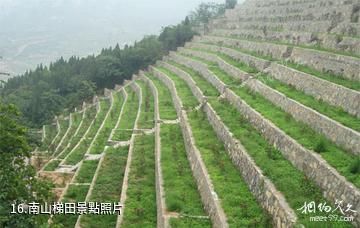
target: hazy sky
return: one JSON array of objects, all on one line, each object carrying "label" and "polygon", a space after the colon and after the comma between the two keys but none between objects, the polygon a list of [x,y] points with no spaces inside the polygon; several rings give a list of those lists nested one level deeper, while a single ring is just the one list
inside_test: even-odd
[{"label": "hazy sky", "polygon": [[[5,70],[12,73],[20,73],[42,62],[46,64],[57,59],[61,56],[67,58],[73,55],[83,56],[99,52],[103,47],[114,46],[117,42],[121,45],[133,42],[148,34],[158,34],[163,26],[178,24],[191,11],[204,1],[200,0],[83,0],[0,0],[0,57],[0,70]],[[205,2],[213,2],[222,3],[226,0],[205,0]]]}]

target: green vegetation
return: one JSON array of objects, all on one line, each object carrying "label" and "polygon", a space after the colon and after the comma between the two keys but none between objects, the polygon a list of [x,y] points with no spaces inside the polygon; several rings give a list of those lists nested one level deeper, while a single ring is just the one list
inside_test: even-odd
[{"label": "green vegetation", "polygon": [[155,171],[154,144],[155,142],[153,133],[152,135],[146,135],[136,136],[131,167],[129,176],[129,180],[127,193],[126,208],[124,211],[124,216],[122,224],[122,227],[156,227],[157,210],[156,208],[155,177]]},{"label": "green vegetation", "polygon": [[[236,138],[240,140],[257,165],[262,169],[264,175],[266,175],[275,184],[276,188],[284,194],[288,202],[293,209],[297,209],[302,207],[304,203],[315,200],[316,203],[326,202],[322,195],[321,189],[316,186],[313,182],[305,177],[303,173],[296,169],[288,160],[284,158],[280,151],[279,151],[269,144],[261,135],[232,105],[224,100],[219,100],[216,98],[209,99],[212,106]],[[303,224],[308,224],[309,218],[305,215],[300,213],[300,211],[294,210],[299,218],[299,222]],[[199,84],[207,84],[207,88],[213,86],[203,78],[195,77],[194,80]],[[192,77],[194,72],[187,71]],[[349,226],[346,223],[344,227]]]},{"label": "green vegetation", "polygon": [[189,119],[193,132],[197,147],[201,153],[204,162],[206,166],[217,193],[221,201],[222,206],[227,216],[229,225],[235,227],[243,227],[256,226],[263,227],[268,226],[271,224],[269,216],[262,209],[249,190],[247,185],[242,178],[237,169],[233,164],[226,152],[222,142],[218,139],[207,119],[205,115],[202,111],[194,111],[189,114]]},{"label": "green vegetation", "polygon": [[44,168],[44,171],[55,171],[55,170],[58,166],[60,164],[61,160],[54,160],[50,161]]},{"label": "green vegetation", "polygon": [[51,151],[51,153],[54,153],[57,146],[60,142],[65,134],[69,126],[69,119],[60,119],[59,122],[60,126],[60,130],[59,132],[52,143],[49,147],[49,151]]},{"label": "green vegetation", "polygon": [[[169,125],[163,124],[161,127],[161,161],[164,184],[166,207],[169,212],[176,212],[181,215],[200,216],[206,216],[205,212],[202,205],[201,198],[197,190],[197,186],[192,174],[190,166],[186,156],[185,146],[181,130],[179,125]],[[172,219],[171,223],[177,228],[180,224],[184,227],[211,227],[211,223],[208,219],[188,218],[182,218]]]},{"label": "green vegetation", "polygon": [[178,88],[178,93],[182,93],[178,95],[182,97],[183,97],[182,102],[185,109],[188,110],[197,106],[198,104],[199,103],[195,100],[190,98],[194,97],[191,91],[180,89],[188,86],[187,85],[180,77],[179,77],[174,73],[167,69],[162,67],[160,67],[157,69],[161,71],[165,74],[175,82]]},{"label": "green vegetation", "polygon": [[106,144],[111,133],[113,128],[114,128],[119,118],[123,101],[123,99],[122,94],[118,93],[116,93],[112,96],[114,96],[113,104],[108,116],[107,117],[104,121],[104,123],[103,127],[95,139],[93,144],[89,151],[90,154],[99,154],[103,152]]},{"label": "green vegetation", "polygon": [[133,130],[134,127],[137,114],[139,105],[139,98],[133,89],[126,87],[125,89],[128,95],[127,101],[125,105],[120,123],[117,129],[114,129],[114,134],[112,140],[117,141],[125,141],[130,140]]},{"label": "green vegetation", "polygon": [[123,84],[125,79],[131,79],[132,75],[154,63],[159,60],[171,50],[175,50],[177,47],[182,46],[196,34],[192,29],[193,26],[208,20],[224,12],[224,4],[203,3],[183,21],[177,25],[164,27],[159,36],[145,36],[142,40],[135,42],[133,46],[126,45],[122,48],[118,45],[108,48],[104,48],[99,55],[92,55],[84,58],[72,57],[67,60],[61,58],[47,67],[40,64],[35,70],[27,72],[23,75],[18,77],[10,78],[4,85],[0,84],[0,96],[8,103],[13,103],[17,105],[25,115],[24,119],[27,124],[33,127],[39,127],[51,121],[54,115],[60,115],[66,108],[72,110],[76,107],[81,105],[84,100],[90,100],[98,92],[105,88],[113,88],[114,84]]},{"label": "green vegetation", "polygon": [[[215,190],[221,200],[222,206],[227,216],[229,225],[236,227],[259,226],[263,226],[270,225],[269,217],[258,204],[240,175],[238,170],[233,164],[228,156],[222,143],[217,137],[211,126],[207,120],[205,114],[197,110],[189,112],[189,119],[197,146],[201,154],[215,188]],[[176,86],[179,91],[179,95],[183,101],[191,99],[193,103],[197,103],[195,97],[182,97],[182,94],[187,94],[191,93],[190,88],[180,85],[179,88],[176,80],[175,82]],[[180,90],[189,90],[186,92],[180,92]]]},{"label": "green vegetation", "polygon": [[[90,186],[88,185],[70,185],[62,201],[63,202],[67,203],[67,202],[71,203],[84,202]],[[63,227],[65,228],[70,227],[74,227],[77,221],[78,217],[78,215],[70,214],[66,214],[61,215],[56,215],[52,218],[53,223],[50,227],[54,228]]]},{"label": "green vegetation", "polygon": [[161,119],[166,120],[173,120],[177,118],[177,114],[172,102],[172,97],[170,92],[168,88],[162,86],[162,82],[156,77],[149,73],[145,75],[150,79],[151,79],[158,91],[159,105],[159,110],[161,118]]},{"label": "green vegetation", "polygon": [[207,81],[204,80],[201,75],[192,69],[182,65],[175,62],[170,61],[169,63],[175,66],[191,75],[194,80],[203,93],[206,97],[216,97],[220,95],[218,91],[213,87],[209,87]]},{"label": "green vegetation", "polygon": [[314,69],[308,66],[288,61],[282,61],[281,64],[292,68],[305,73],[310,74],[317,77],[334,83],[357,91],[360,91],[360,82],[358,81],[354,81],[344,78],[341,76],[335,75],[331,73],[322,72]]},{"label": "green vegetation", "polygon": [[36,177],[35,169],[27,162],[30,158],[32,149],[29,144],[28,131],[25,127],[20,124],[20,114],[14,105],[4,105],[0,99],[0,158],[0,187],[1,191],[0,198],[0,227],[39,227],[47,222],[48,216],[44,215],[9,214],[12,211],[11,204],[16,203],[16,205],[29,202],[35,202],[42,204],[51,200],[52,196],[49,185]]},{"label": "green vegetation", "polygon": [[318,100],[311,96],[306,94],[303,92],[298,90],[294,87],[281,82],[281,81],[274,79],[269,76],[265,74],[259,74],[257,78],[267,85],[278,91],[282,93],[288,97],[297,101],[300,103],[317,111],[344,125],[357,131],[360,131],[360,122],[358,118],[352,115],[340,108],[330,105],[322,100]]},{"label": "green vegetation", "polygon": [[[271,56],[267,55],[263,55],[265,54],[254,51],[247,50],[232,46],[225,45],[223,46],[246,54],[262,59],[271,61],[275,61],[280,64],[311,75],[334,83],[357,91],[360,91],[360,82],[358,81],[352,80],[345,78],[342,76],[331,73],[319,71],[311,67],[302,64],[296,63],[289,61],[282,61],[275,59]],[[214,43],[208,42],[202,42],[205,44],[215,45]],[[222,56],[224,56],[223,53]]]},{"label": "green vegetation", "polygon": [[91,124],[88,134],[84,135],[84,140],[81,141],[79,146],[66,158],[65,163],[66,164],[70,165],[74,165],[81,161],[83,157],[87,151],[98,130],[105,118],[106,114],[110,107],[110,101],[107,99],[100,101],[100,110],[92,125]]},{"label": "green vegetation", "polygon": [[[256,69],[245,64],[245,63],[236,61],[228,56],[221,54],[216,55],[221,58],[228,63],[238,68],[243,71],[251,74],[256,73],[256,77],[261,81],[272,88],[282,93],[288,97],[297,101],[302,104],[315,110],[335,120],[344,125],[357,131],[360,131],[360,122],[357,117],[352,115],[340,108],[330,105],[322,100],[318,100],[312,96],[308,95],[301,91],[297,90],[294,86],[288,85],[266,74],[262,73],[257,73]],[[227,74],[215,63],[204,60],[201,58],[189,57],[202,62],[208,65],[210,70],[219,76]],[[241,82],[236,80],[232,78],[223,77],[221,78],[228,81],[230,86],[235,84],[239,85]],[[209,52],[212,54],[214,52]]]},{"label": "green vegetation", "polygon": [[[315,201],[317,205],[326,201],[322,195],[321,189],[312,181],[307,178],[302,172],[298,170],[276,149],[268,143],[254,127],[229,103],[223,100],[219,101],[212,99],[211,104],[221,118],[236,138],[240,140],[257,165],[260,167],[264,174],[269,178],[279,191],[283,193],[288,203],[294,210],[297,215],[299,220],[298,222],[306,226],[311,226],[311,222],[309,220],[309,216],[296,209],[301,208],[305,202]],[[333,222],[336,227],[348,227],[351,225]],[[326,216],[326,213],[321,213],[317,212],[316,216]],[[328,206],[335,202],[327,202]]]},{"label": "green vegetation", "polygon": [[141,88],[142,89],[143,101],[141,107],[141,113],[140,117],[138,121],[138,128],[143,129],[150,129],[154,127],[154,97],[148,85],[143,81],[138,79],[137,83]]},{"label": "green vegetation", "polygon": [[85,112],[85,116],[83,120],[81,121],[83,121],[79,127],[79,132],[78,130],[77,134],[71,136],[71,138],[69,142],[69,145],[59,156],[60,159],[64,159],[71,151],[74,148],[84,135],[87,130],[90,126],[93,119],[95,118],[96,114],[96,107],[94,106],[91,107],[86,109]]},{"label": "green vegetation", "polygon": [[[106,153],[104,159],[102,163],[89,201],[94,202],[110,203],[119,202],[121,193],[123,180],[123,176],[125,171],[126,164],[128,151],[129,147],[121,147],[117,149],[113,148],[108,149],[105,153]],[[102,216],[94,215],[85,215],[81,217],[81,225],[84,227],[115,227],[117,219],[117,214],[112,215],[106,215]]]},{"label": "green vegetation", "polygon": [[[240,40],[262,43],[269,43],[281,45],[284,45],[292,47],[298,47],[306,49],[316,50],[318,51],[327,52],[331,54],[335,54],[353,57],[358,58],[360,58],[360,56],[356,54],[349,51],[343,51],[335,49],[332,49],[324,47],[319,44],[314,44],[302,45],[304,44],[297,45],[284,41],[266,40],[258,39],[253,37],[250,39],[242,37],[244,36],[234,35],[230,35],[230,37],[226,36],[222,36],[214,35],[215,36]],[[343,37],[339,37],[340,40]]]},{"label": "green vegetation", "polygon": [[232,90],[253,108],[262,114],[266,118],[272,122],[291,137],[298,141],[301,145],[310,150],[313,150],[320,154],[324,159],[341,174],[356,186],[360,186],[360,175],[352,173],[350,167],[355,156],[342,149],[326,138],[322,135],[316,132],[309,126],[303,123],[296,121],[290,114],[286,113],[279,108],[275,106],[269,101],[258,93],[254,93],[250,88],[240,86],[240,83],[232,77],[228,75],[220,69],[214,66],[212,68],[217,68],[217,70],[213,73],[221,80],[228,85],[230,85]]},{"label": "green vegetation", "polygon": [[72,116],[72,123],[69,130],[68,134],[65,136],[64,137],[62,144],[60,145],[55,154],[56,155],[57,155],[63,151],[67,146],[69,142],[70,138],[71,139],[78,128],[82,119],[82,113],[74,113]]},{"label": "green vegetation", "polygon": [[75,178],[74,183],[91,183],[99,162],[98,160],[86,160],[84,161],[83,161],[79,171],[76,177]]},{"label": "green vegetation", "polygon": [[46,133],[45,138],[40,147],[39,148],[40,151],[44,151],[48,149],[48,147],[56,135],[57,133],[57,128],[55,124],[51,124],[53,125],[45,125],[45,131]]}]

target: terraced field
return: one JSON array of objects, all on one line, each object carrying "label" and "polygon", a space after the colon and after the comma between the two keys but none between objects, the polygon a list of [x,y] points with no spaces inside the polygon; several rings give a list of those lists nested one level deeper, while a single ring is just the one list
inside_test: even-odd
[{"label": "terraced field", "polygon": [[[55,123],[43,127],[42,146],[37,149],[36,154],[47,155],[41,166],[39,176],[53,181],[57,198],[65,202],[82,202],[121,203],[123,213],[99,216],[88,214],[65,216],[55,215],[48,220],[55,224],[70,227],[299,227],[360,227],[360,41],[359,4],[354,1],[333,1],[249,0],[207,24],[207,33],[197,36],[183,47],[165,57],[121,86],[117,85],[114,90],[105,90],[103,97],[94,97],[93,104],[84,104],[81,110],[64,117],[56,118]],[[321,222],[315,218],[327,218]]]}]

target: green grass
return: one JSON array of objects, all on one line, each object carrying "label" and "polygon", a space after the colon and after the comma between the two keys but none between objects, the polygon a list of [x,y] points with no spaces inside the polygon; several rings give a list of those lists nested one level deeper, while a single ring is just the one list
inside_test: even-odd
[{"label": "green grass", "polygon": [[[192,108],[197,106],[199,104],[197,100],[191,99],[193,96],[192,92],[187,90],[182,90],[178,89],[179,96],[183,97],[182,102],[185,109],[188,110]],[[179,77],[174,73],[166,68],[160,67],[156,68],[165,74],[175,82],[177,86],[182,88],[187,87],[187,84]]]},{"label": "green grass", "polygon": [[214,35],[215,36],[226,38],[230,38],[239,40],[243,40],[248,41],[260,43],[269,43],[273,44],[284,45],[292,47],[298,47],[306,49],[316,50],[318,51],[327,52],[331,54],[335,54],[347,56],[351,57],[360,58],[360,56],[356,54],[351,52],[332,49],[324,47],[319,44],[317,44],[301,45],[303,44],[297,45],[284,41],[264,40],[254,38],[248,39],[245,38],[241,36],[235,35],[226,36],[222,36]]},{"label": "green grass", "polygon": [[149,73],[145,75],[150,79],[151,79],[158,91],[159,106],[159,110],[161,119],[166,120],[173,120],[177,118],[177,114],[175,109],[173,105],[172,98],[170,91],[165,87],[161,86],[161,81],[156,77]]},{"label": "green grass", "polygon": [[[241,227],[258,226],[263,227],[270,224],[269,216],[262,209],[256,201],[254,197],[249,190],[246,183],[243,180],[239,172],[228,156],[222,143],[216,136],[216,135],[205,116],[201,111],[191,111],[189,114],[189,119],[193,132],[197,147],[201,153],[204,162],[207,168],[215,189],[221,201],[222,206],[227,216],[229,225],[235,227]],[[191,99],[193,103],[197,103],[195,97],[182,97],[182,94],[189,94],[191,92],[189,87],[185,87],[181,84],[178,85],[179,81],[174,81],[178,90],[179,95],[183,101]],[[181,91],[182,90],[187,90],[187,92]]]},{"label": "green grass", "polygon": [[[209,87],[207,81],[203,80],[202,76],[198,73],[192,69],[185,66],[172,61],[169,61],[169,65],[170,64],[186,72],[191,75],[194,80],[199,88],[200,88],[204,95],[204,96],[209,97],[216,97],[220,95],[218,91],[213,87]],[[185,102],[184,100],[183,102]]]},{"label": "green grass", "polygon": [[[252,107],[261,113],[264,117],[268,119],[276,125],[291,137],[298,141],[301,145],[310,150],[313,150],[321,154],[322,157],[341,174],[347,178],[347,180],[353,183],[358,187],[360,187],[360,175],[351,173],[350,170],[350,165],[356,157],[347,152],[316,132],[308,125],[298,122],[288,114],[282,111],[280,108],[276,107],[259,94],[253,93],[248,88],[238,88],[233,91],[244,100]],[[324,145],[321,151],[318,150],[320,144],[324,144]]]},{"label": "green grass", "polygon": [[118,120],[123,102],[123,98],[121,93],[114,93],[114,99],[112,108],[108,116],[104,121],[105,121],[103,127],[100,131],[95,140],[89,152],[91,154],[99,154],[103,152],[108,140],[112,130],[115,127]]},{"label": "green grass", "polygon": [[53,160],[47,164],[44,168],[44,171],[55,171],[55,170],[58,166],[60,164],[61,160]]},{"label": "green grass", "polygon": [[48,147],[56,135],[57,134],[57,130],[56,125],[46,125],[45,128],[45,134],[46,132],[45,138],[42,144],[39,149],[40,151],[44,151],[48,149]]},{"label": "green grass", "polygon": [[[357,131],[360,131],[360,122],[358,118],[348,113],[342,109],[338,107],[333,106],[323,101],[317,99],[298,90],[294,87],[286,84],[280,81],[275,79],[268,75],[263,73],[259,73],[255,76],[261,81],[272,88],[282,93],[288,97],[297,101],[302,104],[311,108],[335,120],[344,125]],[[219,77],[226,83],[231,86],[238,86],[242,82],[232,77],[227,77],[226,73],[215,63],[205,61],[201,58],[196,58],[190,57],[208,65],[209,69]],[[243,63],[235,61],[229,57],[225,58],[224,56],[220,55],[218,56],[223,59],[223,60],[245,72],[252,74],[257,70]]]},{"label": "green grass", "polygon": [[[326,201],[322,195],[322,191],[314,182],[310,180],[301,172],[294,167],[280,152],[267,142],[255,128],[229,103],[225,101],[219,101],[212,98],[211,104],[223,121],[229,128],[236,138],[240,140],[249,154],[267,177],[269,178],[279,191],[283,193],[288,203],[297,215],[299,220],[298,222],[308,227],[312,225],[309,219],[310,215],[302,214],[301,211],[295,210],[304,206],[304,202],[308,202],[315,201],[317,205]],[[349,227],[349,224],[331,223],[333,225],[338,225],[335,227]],[[312,216],[327,216],[327,214],[318,212]],[[330,223],[327,223],[322,226],[327,227]],[[334,203],[326,202],[329,206]]]},{"label": "green grass", "polygon": [[154,134],[150,135],[146,135],[136,136],[130,173],[127,194],[126,206],[123,212],[124,216],[122,224],[122,227],[156,227],[157,215],[156,201],[155,184],[155,177],[154,138]]},{"label": "green grass", "polygon": [[69,156],[65,161],[65,164],[70,165],[74,165],[81,161],[83,157],[87,151],[92,141],[105,118],[106,114],[110,107],[110,102],[107,98],[106,100],[101,100],[100,103],[100,111],[97,116],[87,135],[85,135],[85,138],[80,144]]},{"label": "green grass", "polygon": [[311,96],[306,94],[303,92],[298,90],[294,87],[281,82],[281,81],[274,79],[269,76],[265,74],[260,74],[257,78],[265,84],[278,91],[290,98],[297,101],[302,104],[313,109],[334,120],[344,125],[357,131],[360,131],[360,120],[356,117],[352,115],[340,108],[330,105],[322,100],[318,100]]},{"label": "green grass", "polygon": [[[92,202],[110,203],[119,202],[120,200],[121,191],[126,164],[128,151],[129,147],[121,147],[117,149],[111,148],[106,151],[105,157],[102,163],[89,201]],[[94,228],[99,227],[115,227],[117,220],[117,214],[112,215],[104,215],[100,216],[96,215],[84,215],[81,219],[81,225],[84,227]]]},{"label": "green grass", "polygon": [[134,90],[133,90],[128,87],[124,88],[128,94],[128,96],[126,104],[125,104],[121,120],[117,129],[113,129],[115,130],[112,140],[119,141],[125,141],[130,140],[133,130],[138,110],[139,103],[139,99]]},{"label": "green grass", "polygon": [[74,183],[91,183],[96,170],[99,162],[99,160],[84,160],[77,175],[75,178]]},{"label": "green grass", "polygon": [[[70,203],[84,202],[88,191],[90,186],[82,185],[70,185],[65,196],[64,197],[63,202],[72,202]],[[78,218],[78,215],[68,214],[64,214],[62,215],[55,215],[53,218],[53,224],[49,227],[56,228],[63,228],[74,227]]]},{"label": "green grass", "polygon": [[[283,157],[281,153],[268,143],[254,127],[248,122],[241,115],[232,105],[224,101],[219,102],[217,98],[211,98],[210,102],[224,122],[234,134],[234,136],[240,140],[257,165],[262,169],[264,175],[270,178],[277,188],[279,190],[283,193],[291,207],[294,209],[300,208],[306,202],[315,200],[318,203],[326,201],[322,196],[321,190],[311,181],[306,178],[303,173],[298,170],[287,160]],[[308,224],[309,218],[295,210],[300,220],[299,222],[303,224]],[[196,78],[196,83],[206,84],[209,88],[212,85],[203,78]],[[201,115],[201,119],[205,119],[204,113],[196,113],[195,116]],[[195,125],[196,123],[200,126],[204,126],[203,124],[193,121]]]},{"label": "green grass", "polygon": [[151,91],[149,86],[143,81],[138,79],[137,83],[141,88],[142,89],[143,101],[141,107],[141,113],[140,117],[138,121],[138,128],[143,129],[150,129],[154,127],[154,97]]},{"label": "green grass", "polygon": [[341,76],[336,75],[329,73],[319,71],[308,66],[288,61],[281,61],[280,64],[284,65],[297,70],[317,77],[336,84],[341,85],[348,88],[356,91],[360,91],[360,83],[359,81],[351,80],[344,78]]},{"label": "green grass", "polygon": [[231,86],[232,90],[252,107],[259,112],[266,118],[276,125],[291,137],[298,141],[301,145],[310,150],[320,153],[323,158],[342,175],[346,177],[346,179],[358,187],[360,186],[360,174],[352,171],[351,167],[356,157],[345,150],[339,147],[322,135],[316,132],[309,126],[303,123],[296,121],[290,114],[286,113],[278,107],[274,106],[271,102],[259,94],[253,92],[247,87],[242,87],[237,80],[227,74],[220,69],[212,65],[212,69],[217,69],[213,73],[226,84]]},{"label": "green grass", "polygon": [[[357,91],[360,91],[360,82],[358,81],[347,79],[340,75],[338,75],[331,73],[319,71],[309,66],[301,64],[288,61],[282,61],[275,59],[272,57],[255,51],[251,51],[242,49],[232,46],[224,45],[224,47],[238,51],[264,60],[275,61],[280,64],[311,75],[328,81]],[[208,42],[202,42],[205,44],[215,45],[214,43]]]},{"label": "green grass", "polygon": [[221,201],[222,206],[227,216],[230,227],[263,227],[270,226],[271,222],[269,217],[266,213],[260,206],[252,194],[249,190],[247,185],[242,178],[239,172],[230,159],[226,152],[222,142],[218,138],[206,118],[205,114],[201,111],[194,111],[189,114],[189,119],[193,132],[197,147],[201,154],[204,162],[207,168],[215,189]]},{"label": "green grass", "polygon": [[69,147],[65,149],[59,157],[59,158],[64,159],[71,151],[81,139],[81,138],[85,133],[90,125],[91,121],[95,118],[96,112],[96,107],[94,106],[87,109],[86,110],[84,119],[82,123],[79,127],[80,127],[79,131],[75,135],[71,135],[71,138],[69,142]]},{"label": "green grass", "polygon": [[82,118],[82,113],[74,113],[72,116],[72,125],[71,125],[68,133],[64,138],[63,142],[62,143],[59,147],[56,153],[56,155],[62,152],[68,144],[70,139],[71,139],[79,126],[80,123]]},{"label": "green grass", "polygon": [[178,218],[170,218],[169,222],[171,227],[174,228],[180,228],[189,227],[193,228],[206,227],[211,227],[211,225],[208,218],[197,218],[185,217],[182,217]]},{"label": "green grass", "polygon": [[53,153],[58,145],[65,134],[69,126],[69,119],[65,120],[66,119],[61,119],[59,120],[60,128],[60,132],[57,136],[54,141],[49,147],[49,151],[51,151]]},{"label": "green grass", "polygon": [[[201,198],[197,190],[197,186],[192,174],[191,168],[187,159],[184,142],[180,127],[179,125],[161,125],[161,156],[162,170],[164,182],[164,188],[166,199],[166,207],[169,212],[176,212],[180,214],[195,216],[206,216],[201,200]],[[206,219],[183,218],[179,218],[183,227],[211,227],[210,221]],[[180,222],[174,221],[174,225]]]}]

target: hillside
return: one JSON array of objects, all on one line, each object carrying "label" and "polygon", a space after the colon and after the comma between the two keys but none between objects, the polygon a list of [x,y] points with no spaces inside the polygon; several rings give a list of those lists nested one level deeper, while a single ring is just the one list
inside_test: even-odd
[{"label": "hillside", "polygon": [[[102,97],[94,96],[92,103],[85,103],[69,115],[56,116],[54,124],[44,126],[42,130],[42,145],[33,154],[33,164],[39,168],[38,176],[53,181],[58,200],[66,202],[120,202],[123,206],[121,215],[81,215],[53,216],[51,222],[68,227],[277,227],[360,227],[360,2],[353,0],[341,1],[329,0],[248,0],[208,23],[205,35],[194,36],[193,40],[148,68],[111,90],[105,89]],[[314,221],[314,216],[324,216],[328,221]],[[316,205],[312,212],[311,201]]]}]

